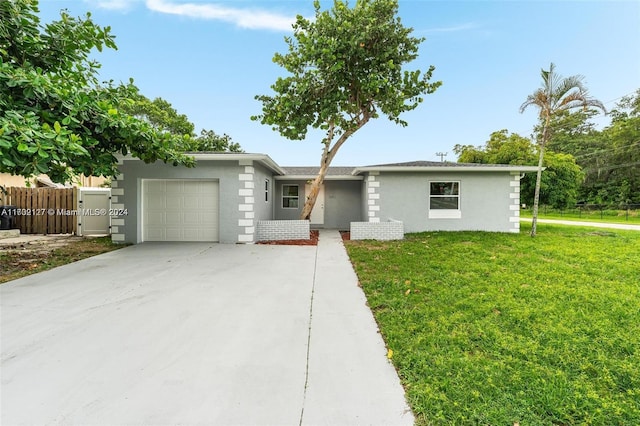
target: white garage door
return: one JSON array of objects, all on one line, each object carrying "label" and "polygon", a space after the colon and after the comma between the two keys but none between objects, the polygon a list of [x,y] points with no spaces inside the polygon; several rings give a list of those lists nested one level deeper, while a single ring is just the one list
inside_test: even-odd
[{"label": "white garage door", "polygon": [[219,217],[218,208],[219,190],[217,181],[199,180],[142,180],[143,203],[142,207],[143,215],[143,241],[219,241],[218,230]]}]

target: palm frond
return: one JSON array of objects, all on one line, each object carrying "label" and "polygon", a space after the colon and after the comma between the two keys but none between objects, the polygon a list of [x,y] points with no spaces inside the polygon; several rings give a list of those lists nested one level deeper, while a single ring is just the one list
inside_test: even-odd
[{"label": "palm frond", "polygon": [[538,89],[532,94],[528,96],[526,100],[520,107],[520,113],[524,112],[529,106],[534,105],[539,108],[539,115],[541,119],[547,119],[559,112],[581,107],[585,109],[589,107],[594,107],[600,109],[606,113],[604,106],[600,101],[590,97],[584,83],[584,76],[580,75],[569,76],[565,78],[555,72],[555,65],[551,63],[548,70],[541,69],[541,74],[543,82],[542,87]]},{"label": "palm frond", "polygon": [[563,98],[567,96],[574,91],[580,92],[582,93],[587,91],[583,83],[584,77],[579,75],[564,78],[558,82],[553,93],[553,103],[557,105],[563,104],[562,103]]}]

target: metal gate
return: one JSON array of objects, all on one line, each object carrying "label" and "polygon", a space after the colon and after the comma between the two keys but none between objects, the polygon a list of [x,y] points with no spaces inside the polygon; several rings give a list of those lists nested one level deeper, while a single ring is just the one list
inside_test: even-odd
[{"label": "metal gate", "polygon": [[111,231],[111,190],[108,188],[80,188],[79,193],[77,215],[77,235],[82,236],[110,235]]}]

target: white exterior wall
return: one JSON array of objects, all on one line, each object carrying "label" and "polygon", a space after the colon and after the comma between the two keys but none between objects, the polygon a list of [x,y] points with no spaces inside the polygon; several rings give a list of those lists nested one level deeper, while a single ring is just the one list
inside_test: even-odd
[{"label": "white exterior wall", "polygon": [[[517,232],[514,218],[517,210],[519,215],[519,179],[516,187],[515,179],[520,177],[507,172],[382,172],[375,178],[379,183],[379,210],[375,215],[380,221],[395,220],[404,222],[404,232],[476,230],[498,232]],[[460,218],[429,218],[429,185],[430,181],[460,181]],[[376,194],[367,190],[368,194]]]}]

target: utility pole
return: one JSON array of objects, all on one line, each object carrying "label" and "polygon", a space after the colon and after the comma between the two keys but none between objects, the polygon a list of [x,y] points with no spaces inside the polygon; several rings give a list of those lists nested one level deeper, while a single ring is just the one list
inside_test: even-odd
[{"label": "utility pole", "polygon": [[447,152],[438,152],[434,155],[439,156],[440,156],[441,160],[441,162],[444,162],[444,157],[448,156],[447,155]]}]

